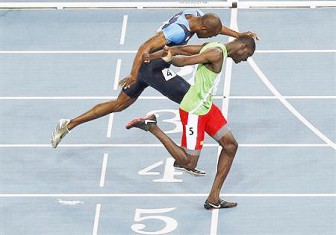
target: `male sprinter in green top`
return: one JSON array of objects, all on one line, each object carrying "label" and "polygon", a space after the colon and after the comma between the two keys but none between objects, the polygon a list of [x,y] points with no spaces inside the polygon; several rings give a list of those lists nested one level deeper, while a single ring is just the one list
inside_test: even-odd
[{"label": "male sprinter in green top", "polygon": [[218,160],[217,171],[210,193],[204,204],[205,209],[215,209],[235,207],[238,203],[227,202],[219,198],[220,191],[230,169],[238,147],[238,144],[232,134],[226,120],[217,106],[212,103],[212,97],[219,82],[219,74],[226,58],[229,57],[233,59],[235,63],[246,61],[248,57],[252,56],[255,50],[255,43],[253,38],[244,36],[238,38],[231,42],[224,44],[216,42],[198,46],[183,46],[166,49],[165,55],[162,59],[176,66],[181,67],[186,65],[199,64],[194,79],[194,83],[186,93],[179,107],[181,121],[183,126],[183,130],[181,147],[178,147],[156,124],[156,115],[149,115],[148,117],[135,119],[126,125],[127,129],[136,127],[150,132],[160,140],[175,160],[174,166],[196,175],[195,169],[203,144],[205,131],[221,145],[222,149]]}]

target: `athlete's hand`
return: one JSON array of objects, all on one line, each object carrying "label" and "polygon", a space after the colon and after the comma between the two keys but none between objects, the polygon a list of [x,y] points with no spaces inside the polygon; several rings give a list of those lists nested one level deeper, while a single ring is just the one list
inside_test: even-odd
[{"label": "athlete's hand", "polygon": [[163,50],[163,54],[162,58],[166,63],[167,61],[167,63],[171,61],[173,56],[171,51],[169,47],[168,46],[164,46]]},{"label": "athlete's hand", "polygon": [[150,57],[148,52],[143,52],[142,57],[143,64],[144,63],[149,63],[150,61]]},{"label": "athlete's hand", "polygon": [[238,34],[238,38],[240,36],[248,36],[254,38],[255,40],[259,40],[260,39],[258,35],[255,33],[248,31],[247,32],[243,32]]},{"label": "athlete's hand", "polygon": [[133,85],[136,81],[136,79],[131,75],[129,75],[124,78],[125,79],[120,80],[118,84],[123,87],[128,88]]}]

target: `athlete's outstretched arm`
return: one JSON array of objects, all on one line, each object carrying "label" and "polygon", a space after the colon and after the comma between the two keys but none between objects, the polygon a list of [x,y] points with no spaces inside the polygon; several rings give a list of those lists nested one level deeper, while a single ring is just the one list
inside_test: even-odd
[{"label": "athlete's outstretched arm", "polygon": [[168,52],[166,56],[161,58],[164,60],[178,67],[182,67],[187,65],[204,64],[210,69],[214,72],[219,73],[221,70],[223,59],[223,53],[221,49],[219,48],[211,48],[200,54],[198,54],[187,56],[181,55],[173,56],[171,52],[168,49]]},{"label": "athlete's outstretched arm", "polygon": [[119,84],[120,86],[124,86],[128,87],[135,83],[136,80],[138,75],[139,70],[143,62],[147,62],[149,59],[149,53],[163,48],[167,43],[167,41],[165,37],[162,32],[160,32],[156,34],[156,35],[152,37],[140,46],[138,50],[134,59],[130,75],[120,81]]},{"label": "athlete's outstretched arm", "polygon": [[222,24],[222,28],[220,34],[230,36],[236,38],[239,36],[239,33],[223,25]]},{"label": "athlete's outstretched arm", "polygon": [[149,58],[152,59],[160,58],[166,56],[168,53],[168,49],[172,55],[172,56],[177,55],[184,55],[188,56],[198,54],[202,48],[206,43],[205,44],[199,45],[191,45],[175,46],[171,47],[165,46],[163,49],[153,53],[151,53]]},{"label": "athlete's outstretched arm", "polygon": [[257,34],[249,31],[240,33],[233,30],[223,25],[221,30],[220,34],[230,36],[236,38],[237,38],[241,36],[249,36],[257,40],[259,40],[259,38]]}]

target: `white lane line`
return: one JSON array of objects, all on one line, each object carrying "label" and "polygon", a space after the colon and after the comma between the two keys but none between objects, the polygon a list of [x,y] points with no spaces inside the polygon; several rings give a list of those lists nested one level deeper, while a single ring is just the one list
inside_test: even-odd
[{"label": "white lane line", "polygon": [[93,230],[92,234],[95,235],[99,234],[98,233],[98,229],[99,221],[100,216],[101,204],[97,204],[96,207],[95,215],[94,220]]},{"label": "white lane line", "polygon": [[[336,99],[336,96],[325,96],[321,95],[323,96],[282,96],[286,99]],[[267,99],[274,99],[278,100],[278,97],[274,96],[229,96],[230,99],[251,99],[249,100],[256,99],[262,99],[260,100]]]},{"label": "white lane line", "polygon": [[[0,194],[0,198],[29,198],[52,197],[204,197],[208,194],[200,193],[195,193],[173,194],[147,194],[125,193],[111,194],[113,193],[107,194],[99,194],[95,193],[89,194],[85,193],[81,194],[66,193],[58,194],[60,193],[41,194],[35,193],[37,194],[25,194],[21,193],[17,194],[13,193],[8,193],[4,194]],[[323,194],[319,193],[312,193],[308,194],[302,193],[289,193],[259,194],[255,193],[253,194],[221,194],[220,197],[248,197],[255,198],[253,197],[259,198],[257,197],[265,198],[263,197],[271,198],[275,198],[279,197],[281,198],[292,197],[297,198],[318,197],[322,198],[331,197],[336,197],[336,193],[327,193]]]},{"label": "white lane line", "polygon": [[99,186],[102,187],[104,187],[105,181],[106,170],[107,170],[108,154],[106,153],[104,153],[103,158],[102,168],[101,173]]},{"label": "white lane line", "polygon": [[264,54],[273,53],[336,53],[336,50],[256,50],[255,54],[256,53]]},{"label": "white lane line", "polygon": [[[224,98],[222,102],[222,112],[225,118],[228,120],[229,100],[230,93],[231,89],[232,71],[232,59],[227,57],[226,60],[225,72],[224,79],[224,89],[223,96]],[[212,210],[211,221],[210,231],[210,235],[217,235],[218,225],[218,220],[219,210]],[[231,12],[230,27],[232,29],[238,31],[237,24],[237,16],[238,12],[236,8],[232,9],[231,8]],[[217,159],[215,169],[216,172],[217,170],[217,165],[219,160],[219,156],[222,150],[222,146],[218,145],[217,154]],[[230,36],[229,41],[231,41],[234,39]]]},{"label": "white lane line", "polygon": [[120,40],[120,44],[123,45],[125,41],[126,32],[128,17],[128,15],[124,15],[123,18],[122,28],[121,33]]},{"label": "white lane line", "polygon": [[334,149],[336,149],[336,144],[327,137],[320,131],[314,126],[302,115],[288,102],[272,84],[267,78],[265,75],[257,65],[253,59],[254,58],[249,58],[248,61],[251,66],[261,80],[266,86],[279,100],[285,107],[315,134]]},{"label": "white lane line", "polygon": [[138,51],[136,50],[85,50],[81,51],[77,50],[78,51],[0,51],[0,54],[134,54]]},{"label": "white lane line", "polygon": [[[153,147],[158,147],[162,148],[162,144],[61,144],[57,146],[59,147],[57,148],[82,148],[86,147],[90,148],[105,147],[127,147],[125,148],[134,147],[146,147],[144,148]],[[330,145],[328,144],[245,144],[241,143],[243,144],[239,144],[239,147],[249,147],[247,148],[256,147],[258,148],[263,147],[267,148],[288,147],[294,147],[292,148],[299,147],[305,148],[310,147],[330,147]],[[51,148],[50,144],[0,144],[0,148]],[[218,144],[204,144],[204,147],[217,147],[218,149]],[[58,150],[53,150],[56,151]]]},{"label": "white lane line", "polygon": [[217,233],[218,224],[219,210],[217,209],[213,209],[215,210],[212,210],[211,222],[210,231],[210,235],[216,235]]},{"label": "white lane line", "polygon": [[[8,97],[0,97],[0,100],[101,100],[99,99],[104,100],[116,99],[118,97],[116,96],[31,96],[27,97],[23,96],[10,96],[12,97],[6,96]],[[286,99],[336,99],[336,96],[326,96],[323,95],[319,96],[282,96]],[[263,100],[266,99],[279,99],[275,96],[225,96],[225,98],[234,99],[252,99],[250,100],[257,99]],[[146,100],[158,100],[167,99],[168,101],[168,98],[163,96],[141,96],[137,99]],[[220,96],[216,95],[218,96],[213,96],[213,99],[223,99],[223,96]]]},{"label": "white lane line", "polygon": [[231,86],[232,74],[232,59],[228,58],[227,58],[225,70],[224,90],[223,96],[224,98],[222,105],[222,112],[225,118],[228,120],[229,99],[230,95]]},{"label": "white lane line", "polygon": [[117,62],[115,74],[114,83],[114,90],[118,90],[118,85],[120,76],[121,64],[121,59],[118,59]]},{"label": "white lane line", "polygon": [[[50,51],[52,50],[44,51],[26,51],[10,50],[8,51],[0,51],[0,54],[134,54],[138,51],[136,50],[82,50],[56,51]],[[261,53],[259,54],[278,53],[336,53],[336,50],[257,50],[256,49],[255,54]]]},{"label": "white lane line", "polygon": [[[43,97],[39,96],[41,97],[0,97],[0,100],[94,100],[101,99],[106,100],[115,99],[118,97],[116,96],[69,96],[47,97]],[[148,99],[150,100],[165,99],[169,99],[163,96],[155,96],[141,97],[141,96],[137,99],[141,99],[146,100]]]},{"label": "white lane line", "polygon": [[84,202],[76,200],[66,200],[58,199],[58,203],[62,204],[60,205],[74,206],[80,204],[84,204]]},{"label": "white lane line", "polygon": [[114,113],[110,113],[112,114],[109,114],[109,118],[107,132],[106,136],[107,138],[111,138],[112,134],[112,130],[114,117]]}]

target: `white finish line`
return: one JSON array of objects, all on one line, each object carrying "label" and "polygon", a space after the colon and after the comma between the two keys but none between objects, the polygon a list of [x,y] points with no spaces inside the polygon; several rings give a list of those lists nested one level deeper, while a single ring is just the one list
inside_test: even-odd
[{"label": "white finish line", "polygon": [[171,2],[167,1],[159,2],[125,2],[119,1],[121,2],[0,2],[0,9],[37,9],[58,9],[56,10],[86,8],[88,9],[93,8],[117,8],[142,9],[146,8],[151,9],[178,8],[201,8],[227,9],[231,8],[246,9],[250,8],[255,9],[290,8],[307,8],[330,7],[336,7],[336,1],[260,1],[246,1],[242,2],[234,1],[189,1]]},{"label": "white finish line", "polygon": [[[51,197],[205,197],[209,194],[198,194],[194,193],[180,194],[137,194],[138,193],[130,194],[131,193],[125,194],[120,193],[118,194],[70,194],[72,193],[66,194],[29,194],[17,194],[13,193],[13,194],[7,193],[9,194],[0,194],[0,198],[28,198]],[[295,194],[222,194],[219,196],[226,197],[271,197],[269,198],[276,197],[336,197],[336,193],[322,194],[300,194]]]}]

